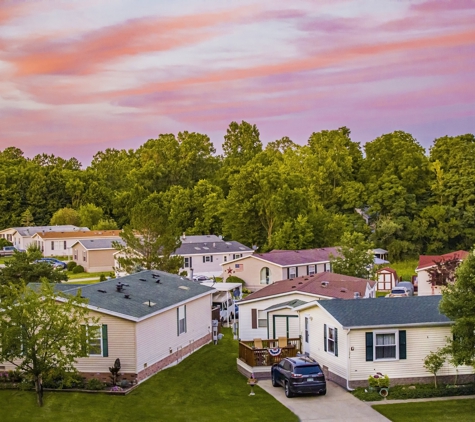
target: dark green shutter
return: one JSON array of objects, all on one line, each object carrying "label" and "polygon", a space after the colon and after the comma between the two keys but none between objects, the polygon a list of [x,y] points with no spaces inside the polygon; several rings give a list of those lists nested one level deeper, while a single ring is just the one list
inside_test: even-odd
[{"label": "dark green shutter", "polygon": [[334,338],[335,346],[334,348],[335,352],[335,356],[338,356],[338,332],[337,328],[334,328],[334,334],[335,340]]},{"label": "dark green shutter", "polygon": [[324,350],[326,353],[327,349],[327,326],[328,325],[324,324]]},{"label": "dark green shutter", "polygon": [[88,356],[87,343],[86,339],[87,339],[86,331],[86,327],[85,325],[81,325],[80,328],[80,334],[81,340],[80,338],[81,344],[81,356],[84,357]]},{"label": "dark green shutter", "polygon": [[406,359],[407,357],[406,337],[406,330],[400,330],[399,333],[399,359]]},{"label": "dark green shutter", "polygon": [[366,361],[373,361],[373,333],[371,332],[367,332],[365,333],[366,337]]},{"label": "dark green shutter", "polygon": [[108,329],[107,325],[102,325],[102,349],[103,351],[102,356],[104,357],[108,357]]},{"label": "dark green shutter", "polygon": [[184,305],[184,331],[186,334],[187,330],[187,322],[186,309],[186,305]]},{"label": "dark green shutter", "polygon": [[203,256],[202,259],[203,259],[203,263],[205,263],[205,256]]},{"label": "dark green shutter", "polygon": [[181,335],[180,334],[180,330],[179,317],[179,308],[177,308],[177,336]]}]

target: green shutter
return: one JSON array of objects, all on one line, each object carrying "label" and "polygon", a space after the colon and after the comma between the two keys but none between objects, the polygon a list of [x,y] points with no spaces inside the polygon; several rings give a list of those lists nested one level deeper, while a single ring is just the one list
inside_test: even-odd
[{"label": "green shutter", "polygon": [[186,334],[187,330],[187,322],[186,309],[186,305],[184,305],[184,331]]},{"label": "green shutter", "polygon": [[104,357],[108,357],[108,329],[107,325],[102,325],[102,356]]},{"label": "green shutter", "polygon": [[400,330],[399,333],[399,359],[406,359],[407,357],[406,337],[406,330]]},{"label": "green shutter", "polygon": [[80,331],[81,351],[81,355],[82,357],[86,357],[88,356],[87,343],[86,327],[85,325],[81,325],[80,327]]},{"label": "green shutter", "polygon": [[337,328],[334,328],[335,344],[335,356],[338,356],[338,332]]},{"label": "green shutter", "polygon": [[324,324],[324,350],[326,353],[327,349],[327,326],[328,325]]},{"label": "green shutter", "polygon": [[367,332],[365,333],[366,337],[366,361],[373,361],[373,333],[371,332]]},{"label": "green shutter", "polygon": [[177,308],[177,336],[181,335],[180,334],[179,319],[179,308]]}]

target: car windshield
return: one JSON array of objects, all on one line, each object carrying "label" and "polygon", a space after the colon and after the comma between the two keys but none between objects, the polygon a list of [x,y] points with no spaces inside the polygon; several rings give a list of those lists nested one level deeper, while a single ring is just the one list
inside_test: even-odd
[{"label": "car windshield", "polygon": [[307,365],[305,366],[298,366],[294,368],[294,373],[303,375],[318,374],[322,373],[322,371],[319,365]]},{"label": "car windshield", "polygon": [[404,290],[392,290],[392,292],[390,293],[397,294],[404,294],[407,292]]}]

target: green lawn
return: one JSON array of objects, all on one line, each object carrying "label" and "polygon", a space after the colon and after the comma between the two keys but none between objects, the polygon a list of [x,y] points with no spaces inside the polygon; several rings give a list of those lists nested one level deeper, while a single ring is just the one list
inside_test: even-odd
[{"label": "green lawn", "polygon": [[400,404],[375,405],[373,408],[392,421],[397,422],[408,422],[445,421],[453,421],[462,422],[475,420],[475,399],[461,399],[459,400],[448,400],[425,402],[415,402]]},{"label": "green lawn", "polygon": [[98,394],[49,392],[45,393],[45,404],[43,408],[38,408],[35,403],[35,396],[34,392],[10,391],[0,390],[1,418],[2,422],[17,421],[65,421],[78,422],[135,421],[139,422],[158,421],[188,422],[203,421],[217,422],[254,421],[292,422],[299,420],[293,413],[260,388],[255,388],[256,396],[248,396],[250,388],[246,383],[246,378],[239,374],[236,368],[236,360],[238,348],[237,341],[232,339],[231,329],[223,329],[225,335],[218,345],[211,344],[202,348],[176,366],[162,371],[141,385],[129,395],[116,397]]},{"label": "green lawn", "polygon": [[72,280],[73,279],[90,278],[97,277],[99,280],[99,278],[103,273],[106,277],[110,274],[107,272],[88,273],[84,272],[78,273],[76,274],[71,271],[66,271],[67,275],[68,275],[68,279]]},{"label": "green lawn", "polygon": [[77,281],[69,282],[66,284],[95,284],[99,283],[99,279],[95,280],[91,280],[83,281],[79,280]]},{"label": "green lawn", "polygon": [[415,270],[418,266],[418,262],[417,258],[412,260],[408,260],[399,262],[391,262],[388,266],[396,270],[398,276],[403,278],[404,281],[411,281],[413,275],[416,275]]}]

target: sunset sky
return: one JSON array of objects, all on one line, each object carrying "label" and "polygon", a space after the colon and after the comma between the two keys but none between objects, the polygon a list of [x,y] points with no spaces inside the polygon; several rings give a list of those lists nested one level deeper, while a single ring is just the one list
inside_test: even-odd
[{"label": "sunset sky", "polygon": [[475,0],[295,0],[291,1],[143,0],[17,0],[0,0],[0,149],[16,145],[29,157],[45,152],[68,158],[75,157],[87,166],[96,152],[108,148],[135,148],[161,133],[176,133],[186,130],[208,134],[219,153],[226,129],[231,121],[245,120],[258,126],[263,144],[288,135],[297,144],[305,144],[312,132],[346,126],[352,130],[352,139],[363,144],[384,133],[400,129],[411,133],[427,148],[437,136],[475,133]]}]

